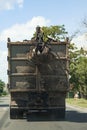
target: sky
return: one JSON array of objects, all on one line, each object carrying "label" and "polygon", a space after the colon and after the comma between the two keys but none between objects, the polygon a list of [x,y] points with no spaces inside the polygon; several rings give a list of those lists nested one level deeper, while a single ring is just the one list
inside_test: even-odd
[{"label": "sky", "polygon": [[73,40],[78,48],[81,47],[85,47],[83,48],[87,49],[87,33],[83,24],[82,25],[82,21],[86,18],[87,18],[87,0],[0,0],[0,79],[6,83],[8,82],[7,73],[8,64],[7,61],[7,38],[10,37],[11,39],[11,41],[21,41],[25,39],[30,39],[35,31],[35,29],[37,25],[43,26],[58,25],[65,25],[65,28],[68,33],[69,36],[73,35],[76,32],[80,32]]}]

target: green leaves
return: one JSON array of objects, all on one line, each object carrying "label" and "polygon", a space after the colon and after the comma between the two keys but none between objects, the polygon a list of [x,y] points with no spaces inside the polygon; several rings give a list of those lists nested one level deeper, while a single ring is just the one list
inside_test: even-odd
[{"label": "green leaves", "polygon": [[75,44],[71,45],[72,50],[71,48],[70,53],[70,74],[71,76],[70,83],[74,85],[73,91],[79,91],[85,98],[87,95],[87,57],[86,56],[87,52],[82,48],[79,50],[75,48],[75,51],[74,49],[74,45]]},{"label": "green leaves", "polygon": [[58,26],[57,24],[56,26],[44,27],[42,27],[42,29],[44,33],[44,39],[46,39],[45,42],[47,39],[46,40],[47,36],[49,36],[57,40],[64,39],[66,34],[68,33],[65,31],[65,29],[64,25]]},{"label": "green leaves", "polygon": [[[63,25],[59,25],[61,26],[56,25],[54,26],[48,26],[50,27],[44,26],[43,25],[42,30],[44,34],[44,42],[47,42],[48,40],[48,36],[49,36],[54,39],[57,40],[65,39],[66,37],[67,31],[66,33],[65,26]],[[35,37],[35,34],[34,35]]]},{"label": "green leaves", "polygon": [[5,87],[5,83],[1,80],[0,81],[0,96],[3,92],[3,88]]}]

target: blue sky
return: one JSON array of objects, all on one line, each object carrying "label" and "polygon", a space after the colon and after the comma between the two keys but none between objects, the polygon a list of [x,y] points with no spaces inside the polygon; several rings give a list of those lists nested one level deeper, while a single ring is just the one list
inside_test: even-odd
[{"label": "blue sky", "polygon": [[[7,47],[6,43],[7,37],[11,37],[12,41],[27,39],[31,38],[36,26],[38,25],[43,26],[58,25],[62,25],[64,24],[67,31],[68,31],[69,35],[72,35],[75,31],[79,30],[83,30],[84,26],[83,28],[82,22],[84,18],[87,18],[87,0],[0,0],[0,68],[2,68],[0,71],[0,79],[4,80],[3,81],[7,82],[7,62],[6,58],[7,54]],[[84,34],[80,34],[79,36],[74,39],[74,40],[77,44],[76,43],[77,47],[82,46],[86,48],[87,48],[87,39]]]},{"label": "blue sky", "polygon": [[[11,5],[12,7],[8,9],[5,7],[3,7],[1,8],[0,13],[0,18],[1,16],[0,23],[3,26],[0,26],[0,30],[2,30],[11,26],[17,23],[22,24],[20,23],[24,23],[29,20],[33,18],[31,17],[42,16],[46,19],[49,19],[51,22],[51,24],[64,24],[66,28],[69,32],[72,32],[72,30],[75,30],[76,26],[78,29],[78,24],[80,24],[82,18],[83,19],[86,15],[87,17],[87,0],[20,0],[19,1],[21,1],[21,8],[20,6],[17,2],[18,0],[1,0],[0,1],[3,1],[2,7],[6,3],[6,1],[9,3],[13,3]],[[11,2],[9,1],[15,1],[15,2]]]}]

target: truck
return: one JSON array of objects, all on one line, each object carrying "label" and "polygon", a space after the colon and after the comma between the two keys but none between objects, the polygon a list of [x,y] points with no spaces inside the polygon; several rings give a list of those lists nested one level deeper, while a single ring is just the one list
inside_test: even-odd
[{"label": "truck", "polygon": [[[10,94],[10,119],[16,119],[23,118],[23,116],[28,114],[31,113],[37,113],[42,112],[53,113],[59,118],[65,118],[66,105],[65,102],[66,95],[69,88],[69,55],[68,50],[69,46],[69,42],[67,39],[63,41],[56,41],[50,38],[49,39],[45,44],[42,39],[40,42],[41,36],[39,40],[35,38],[35,39],[19,41],[14,42],[9,39],[11,38],[8,38],[7,46],[8,48],[8,57],[7,55],[8,63],[8,86]],[[41,51],[42,47],[44,49]]]}]

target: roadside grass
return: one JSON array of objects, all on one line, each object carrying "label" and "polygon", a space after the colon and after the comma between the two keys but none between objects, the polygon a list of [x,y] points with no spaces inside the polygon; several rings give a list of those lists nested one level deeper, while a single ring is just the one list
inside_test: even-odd
[{"label": "roadside grass", "polygon": [[70,98],[66,98],[66,103],[67,103],[73,106],[79,106],[77,107],[87,108],[87,100],[83,99],[84,98],[78,99]]},{"label": "roadside grass", "polygon": [[0,104],[1,103],[4,101],[0,100]]},{"label": "roadside grass", "polygon": [[3,101],[0,101],[1,104]]}]

